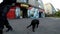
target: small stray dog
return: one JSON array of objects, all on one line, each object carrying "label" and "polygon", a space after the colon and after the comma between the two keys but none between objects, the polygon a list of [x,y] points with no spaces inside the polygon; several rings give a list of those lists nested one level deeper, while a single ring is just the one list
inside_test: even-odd
[{"label": "small stray dog", "polygon": [[37,25],[37,27],[38,29],[39,21],[40,20],[34,19],[30,22],[32,23],[28,26],[27,27],[28,29],[31,25],[32,27],[32,31],[35,32],[35,30],[34,30]]}]

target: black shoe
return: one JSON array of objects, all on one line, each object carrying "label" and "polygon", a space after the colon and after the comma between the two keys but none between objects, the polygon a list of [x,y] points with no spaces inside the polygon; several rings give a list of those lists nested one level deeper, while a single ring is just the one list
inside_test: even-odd
[{"label": "black shoe", "polygon": [[5,31],[8,32],[14,30],[11,28],[9,28]]}]

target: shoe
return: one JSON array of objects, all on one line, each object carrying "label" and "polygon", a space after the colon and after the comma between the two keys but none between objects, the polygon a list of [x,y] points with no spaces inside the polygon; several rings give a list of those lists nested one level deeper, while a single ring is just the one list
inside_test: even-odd
[{"label": "shoe", "polygon": [[5,31],[8,32],[14,30],[11,28],[9,28]]}]

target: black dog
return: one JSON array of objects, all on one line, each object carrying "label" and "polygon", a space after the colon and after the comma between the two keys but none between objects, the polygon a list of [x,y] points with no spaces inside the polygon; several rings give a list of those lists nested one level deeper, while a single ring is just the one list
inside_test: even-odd
[{"label": "black dog", "polygon": [[37,25],[37,27],[38,29],[39,21],[40,20],[34,19],[30,22],[32,23],[28,26],[27,27],[28,29],[31,25],[32,27],[32,31],[35,32],[35,30],[34,30]]}]

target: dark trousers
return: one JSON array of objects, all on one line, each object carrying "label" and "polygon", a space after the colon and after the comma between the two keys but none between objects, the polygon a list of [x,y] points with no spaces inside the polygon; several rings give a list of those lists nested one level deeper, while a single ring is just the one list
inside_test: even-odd
[{"label": "dark trousers", "polygon": [[3,19],[1,15],[0,17],[0,34],[4,34],[3,33],[4,24],[2,19]]},{"label": "dark trousers", "polygon": [[6,27],[7,28],[12,28],[9,23],[7,19],[8,18],[5,18],[4,23],[4,24]]},{"label": "dark trousers", "polygon": [[2,13],[4,24],[7,28],[12,28],[9,23],[7,19],[7,16],[6,16],[11,6],[12,5],[5,5],[3,9],[3,13]]},{"label": "dark trousers", "polygon": [[3,34],[3,30],[0,30],[0,34]]}]

